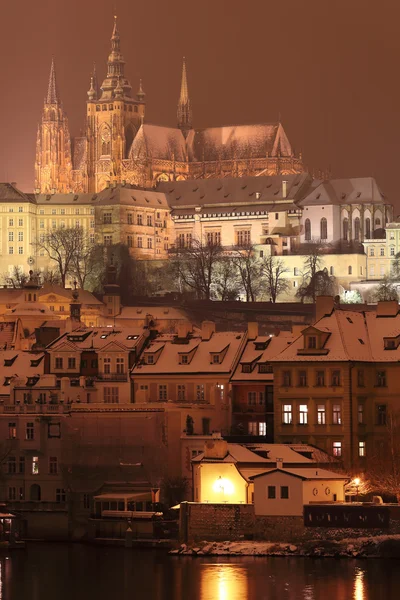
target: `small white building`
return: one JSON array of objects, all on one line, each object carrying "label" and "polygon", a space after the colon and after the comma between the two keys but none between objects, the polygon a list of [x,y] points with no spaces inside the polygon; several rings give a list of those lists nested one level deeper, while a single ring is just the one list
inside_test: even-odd
[{"label": "small white building", "polygon": [[254,483],[254,503],[256,515],[273,516],[303,516],[303,505],[313,503],[340,502],[345,501],[344,487],[349,478],[343,475],[322,469],[313,468],[287,469],[277,468],[251,477]]}]

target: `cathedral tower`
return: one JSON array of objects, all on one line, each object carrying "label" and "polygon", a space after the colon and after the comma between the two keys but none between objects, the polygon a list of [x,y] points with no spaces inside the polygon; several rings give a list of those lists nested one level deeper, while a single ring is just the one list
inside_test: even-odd
[{"label": "cathedral tower", "polygon": [[72,168],[70,136],[69,132],[68,121],[60,100],[56,82],[55,65],[52,59],[47,95],[45,98],[41,124],[38,126],[36,150],[35,171],[35,189],[37,193],[68,193],[72,191],[71,184],[71,172]]},{"label": "cathedral tower", "polygon": [[114,17],[114,25],[111,40],[111,52],[108,58],[107,74],[98,93],[96,77],[92,75],[90,88],[88,92],[87,111],[87,158],[88,192],[98,192],[105,188],[109,182],[120,183],[126,179],[126,160],[133,140],[144,119],[145,107],[145,96],[141,83],[136,98],[132,98],[131,92],[132,88],[124,72],[125,62],[121,53],[120,44],[120,35],[118,30],[116,17]]},{"label": "cathedral tower", "polygon": [[192,113],[190,101],[188,92],[187,77],[185,56],[183,60],[181,88],[180,96],[178,104],[177,117],[178,126],[182,131],[185,137],[186,137],[190,129],[192,129]]}]

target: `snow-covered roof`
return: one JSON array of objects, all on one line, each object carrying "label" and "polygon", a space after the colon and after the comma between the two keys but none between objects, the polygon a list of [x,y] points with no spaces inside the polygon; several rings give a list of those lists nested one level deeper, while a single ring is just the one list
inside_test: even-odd
[{"label": "snow-covered roof", "polygon": [[135,161],[148,158],[182,162],[186,161],[186,141],[182,131],[178,128],[173,128],[150,124],[142,124],[132,143],[129,155],[130,158]]},{"label": "snow-covered roof", "polygon": [[[258,381],[273,380],[273,373],[260,372],[259,365],[268,365],[271,359],[278,355],[290,344],[293,339],[292,333],[283,331],[277,335],[272,337],[266,336],[259,336],[254,340],[248,341],[242,354],[239,362],[230,381]],[[243,365],[250,365],[251,372],[243,372]],[[264,346],[266,349],[259,349]]]},{"label": "snow-covered roof", "polygon": [[385,338],[395,338],[400,335],[400,312],[397,303],[386,303],[390,305],[387,310],[379,303],[376,311],[362,311],[358,312],[349,310],[334,309],[331,314],[324,316],[315,323],[314,329],[329,334],[324,345],[324,354],[319,354],[312,351],[308,353],[301,353],[304,349],[303,333],[299,336],[275,358],[271,358],[271,362],[322,362],[327,361],[332,362],[337,361],[380,362],[398,362],[400,358],[400,345],[393,348],[385,348]]},{"label": "snow-covered roof", "polygon": [[53,351],[55,351],[67,344],[80,350],[100,350],[111,344],[115,344],[121,347],[121,351],[130,351],[139,344],[143,343],[143,339],[149,335],[148,331],[141,328],[125,327],[122,329],[117,327],[113,328],[109,327],[91,327],[89,328],[84,327],[65,333],[47,347]]},{"label": "snow-covered roof", "polygon": [[276,468],[253,476],[252,479],[258,479],[262,477],[269,476],[282,472],[305,480],[342,480],[346,481],[350,478],[342,473],[335,473],[331,471],[323,469],[315,468],[302,468],[298,469]]},{"label": "snow-covered roof", "polygon": [[117,318],[118,320],[123,319],[136,319],[138,320],[143,319],[147,316],[150,316],[158,320],[169,320],[173,321],[178,320],[188,321],[188,317],[185,311],[182,309],[166,306],[127,306],[122,308],[120,313]]},{"label": "snow-covered roof", "polygon": [[140,189],[134,186],[126,185],[117,185],[119,186],[106,188],[97,194],[95,205],[100,206],[127,205],[133,208],[138,207],[144,207],[168,210],[169,208],[165,195],[159,191]]},{"label": "snow-covered roof", "polygon": [[[159,335],[152,341],[146,349],[144,355],[159,353],[152,364],[147,364],[145,357],[135,367],[132,372],[134,377],[153,374],[176,373],[182,374],[197,373],[230,373],[235,366],[246,334],[238,332],[218,332],[212,334],[210,339],[202,339],[201,334],[196,333],[184,340],[178,339],[176,335],[170,334]],[[182,354],[191,355],[187,363],[182,364],[181,359]],[[220,353],[220,362],[214,362],[211,355]]]},{"label": "snow-covered roof", "polygon": [[[301,465],[310,466],[314,463],[329,462],[333,459],[318,449],[307,445],[297,445],[298,449],[297,451],[288,444],[270,444],[266,443],[250,444],[239,444],[227,443],[227,449],[228,453],[220,462],[234,462],[240,464],[246,464],[247,469],[249,464],[262,465],[270,465],[273,469],[278,462],[288,465]],[[204,453],[202,453],[192,459],[193,463],[202,462],[218,462],[219,459],[211,458],[209,459],[204,457]],[[301,453],[309,453],[312,457],[310,458]]]}]

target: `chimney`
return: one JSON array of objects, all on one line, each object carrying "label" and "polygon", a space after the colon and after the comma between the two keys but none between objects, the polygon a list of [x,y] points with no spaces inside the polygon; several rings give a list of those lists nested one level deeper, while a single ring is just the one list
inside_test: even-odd
[{"label": "chimney", "polygon": [[203,341],[207,341],[211,339],[213,333],[215,333],[216,327],[214,322],[210,321],[203,321],[201,327],[201,337]]},{"label": "chimney", "polygon": [[276,460],[276,468],[278,469],[282,469],[283,467],[283,459],[277,457]]},{"label": "chimney", "polygon": [[399,310],[399,303],[395,300],[391,300],[389,301],[382,301],[378,302],[377,306],[376,315],[378,317],[393,317],[397,315]]},{"label": "chimney", "polygon": [[331,314],[334,308],[334,298],[331,296],[321,296],[316,296],[315,311],[315,320],[317,321],[323,317]]},{"label": "chimney", "polygon": [[248,325],[248,340],[255,340],[258,336],[258,323],[256,322],[249,322]]},{"label": "chimney", "polygon": [[188,321],[183,321],[178,324],[177,329],[177,337],[180,338],[185,338],[189,335],[188,334],[192,332],[192,324]]},{"label": "chimney", "polygon": [[204,457],[207,458],[218,459],[222,460],[227,456],[228,452],[228,445],[226,441],[221,438],[214,438],[205,443],[204,452]]},{"label": "chimney", "polygon": [[285,180],[283,180],[282,183],[282,198],[286,198],[287,196],[287,183],[289,183]]},{"label": "chimney", "polygon": [[293,324],[291,329],[293,338],[295,339],[300,336],[302,332],[306,327],[304,324]]}]

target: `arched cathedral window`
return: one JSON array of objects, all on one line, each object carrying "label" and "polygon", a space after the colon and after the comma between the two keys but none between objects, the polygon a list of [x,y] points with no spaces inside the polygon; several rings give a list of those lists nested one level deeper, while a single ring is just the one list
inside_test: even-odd
[{"label": "arched cathedral window", "polygon": [[307,241],[311,241],[311,223],[310,219],[306,219],[305,222],[305,240]]},{"label": "arched cathedral window", "polygon": [[347,218],[346,217],[343,221],[343,240],[348,241],[349,231],[349,223]]},{"label": "arched cathedral window", "polygon": [[360,221],[359,217],[356,217],[354,220],[354,240],[356,241],[360,241]]},{"label": "arched cathedral window", "polygon": [[370,239],[371,235],[371,222],[370,218],[366,218],[365,223],[365,235],[366,239]]},{"label": "arched cathedral window", "polygon": [[327,240],[327,219],[324,217],[322,217],[320,223],[320,236],[321,240]]}]

